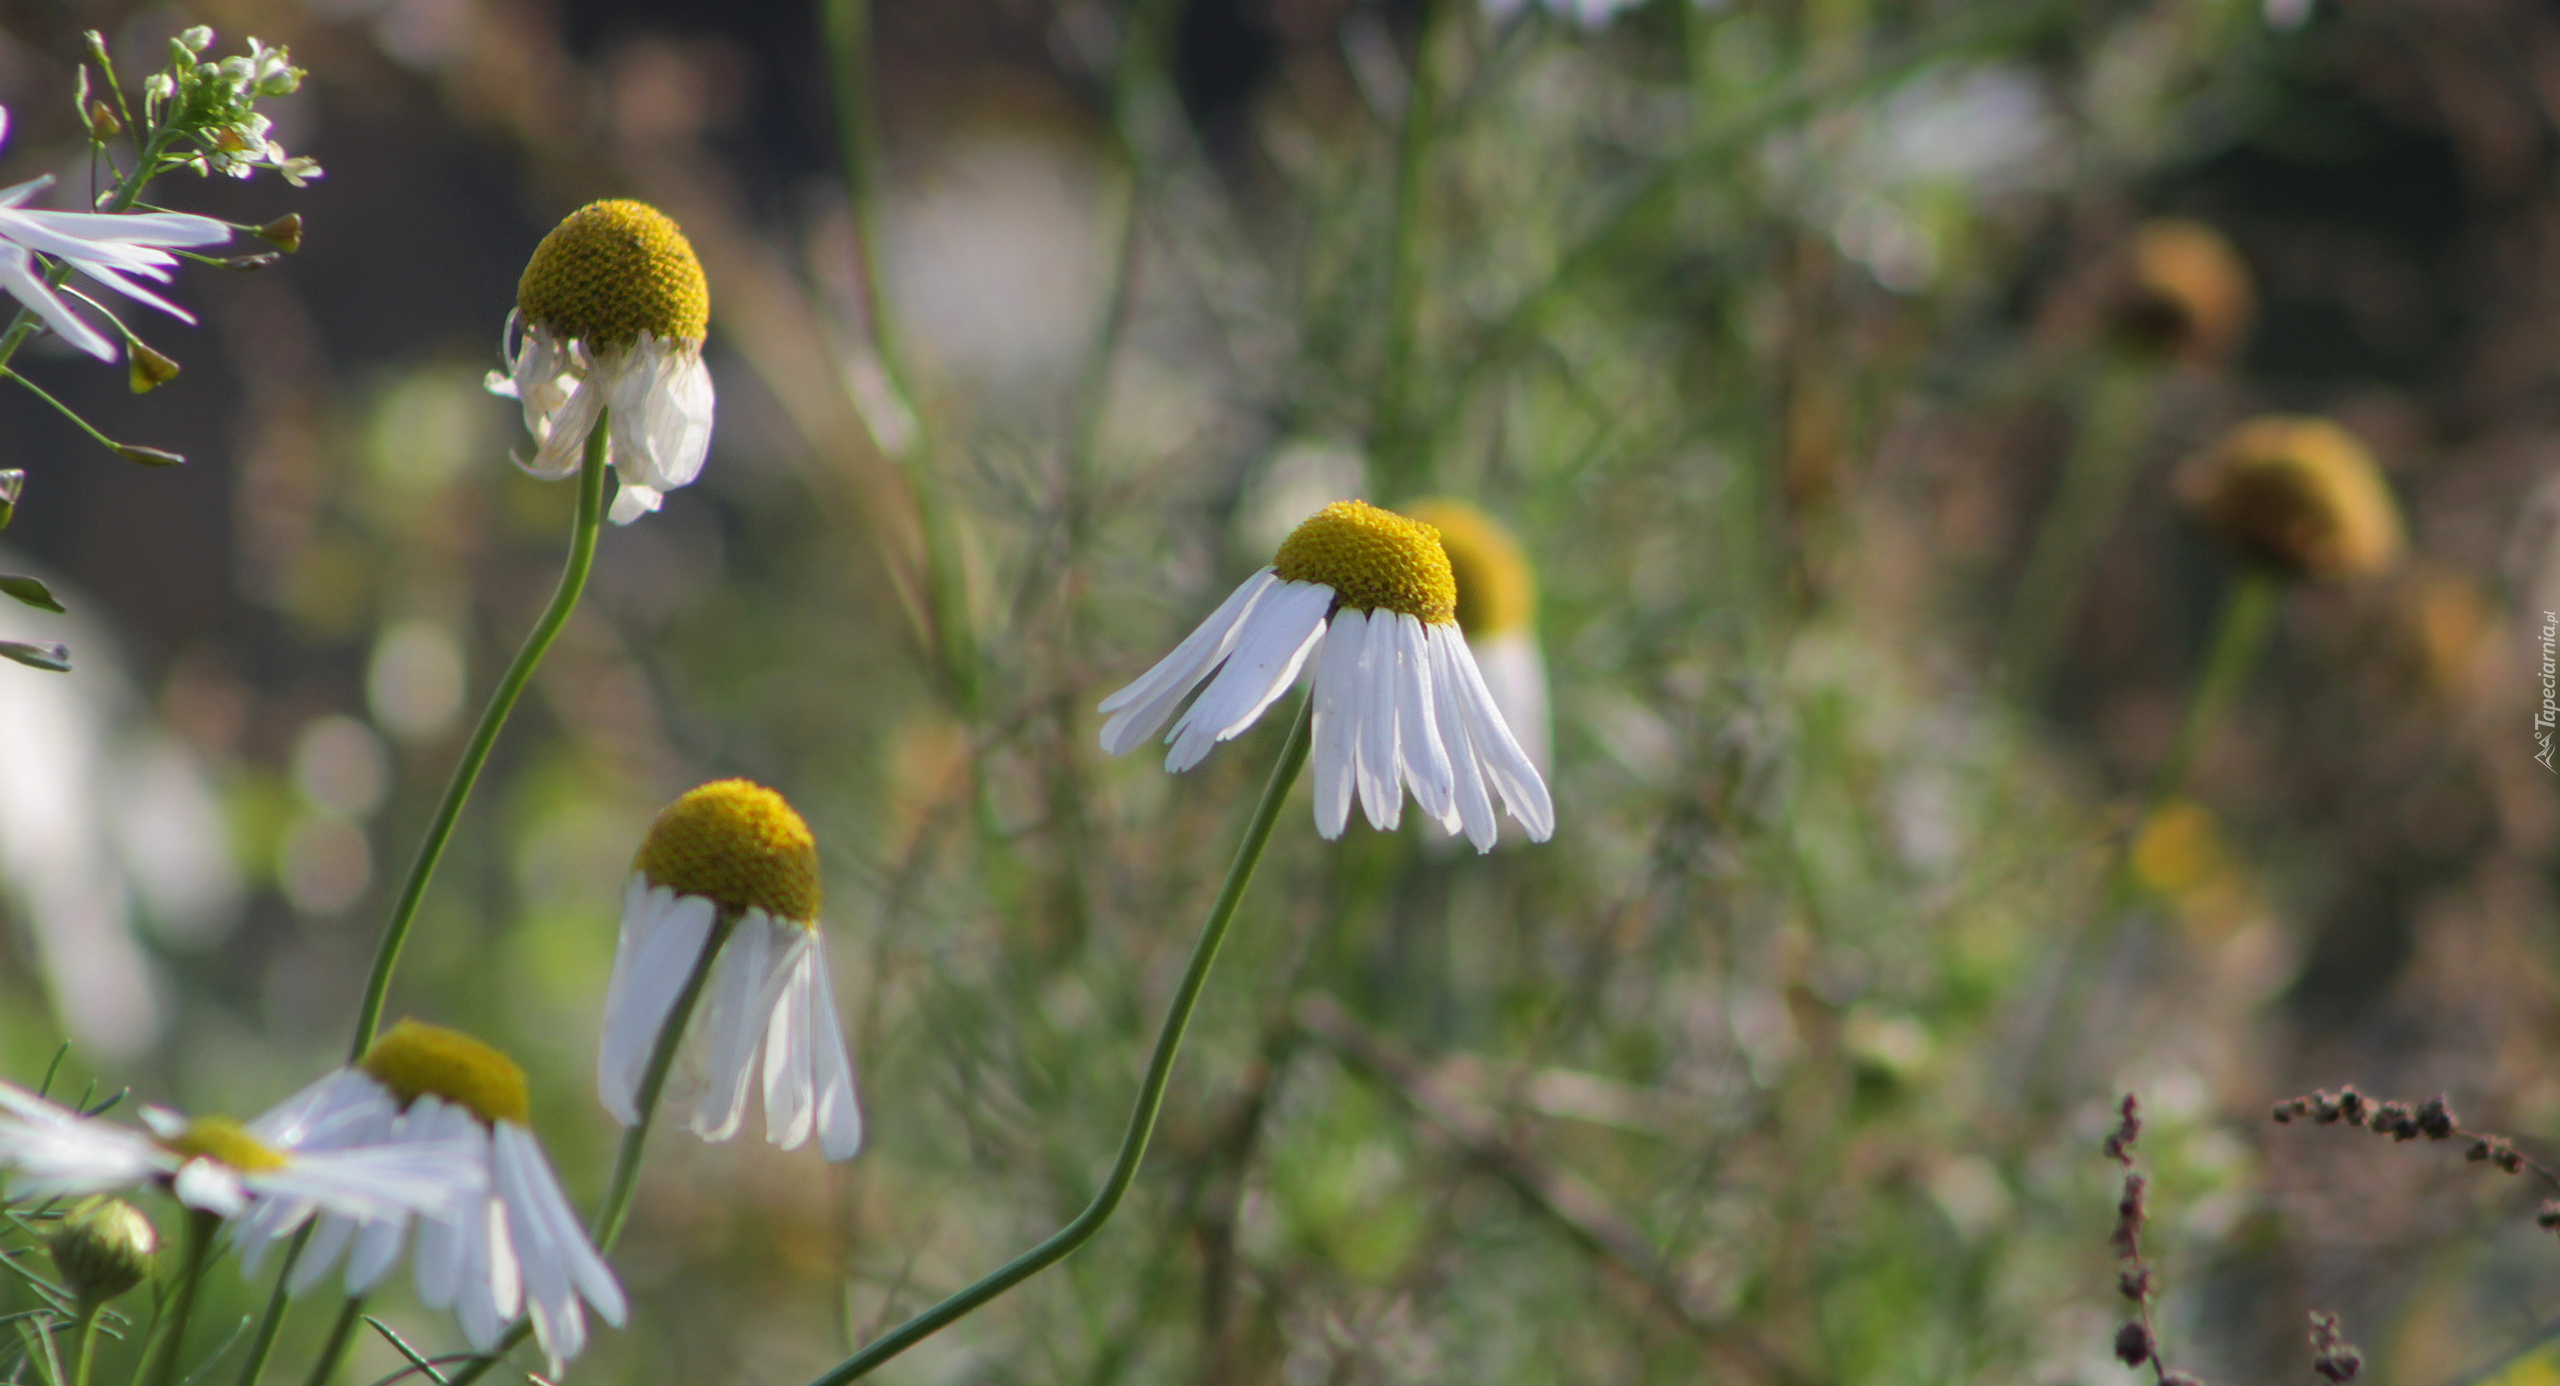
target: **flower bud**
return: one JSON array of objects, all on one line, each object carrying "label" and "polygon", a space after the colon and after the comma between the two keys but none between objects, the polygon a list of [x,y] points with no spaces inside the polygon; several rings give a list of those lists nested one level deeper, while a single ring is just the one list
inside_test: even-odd
[{"label": "flower bud", "polygon": [[2406,545],[2399,511],[2370,454],[2348,430],[2324,418],[2265,416],[2240,426],[2212,449],[2182,466],[2174,482],[2181,500],[2198,520],[2246,558],[2286,576],[2317,580],[2342,580],[2374,575],[2394,565]]},{"label": "flower bud", "polygon": [[91,1197],[71,1207],[47,1241],[60,1277],[84,1306],[100,1305],[131,1290],[151,1275],[159,1237],[151,1222],[133,1206],[119,1199]]},{"label": "flower bud", "polygon": [[296,253],[302,247],[303,221],[298,213],[289,213],[257,228],[253,234],[285,253]]},{"label": "flower bud", "polygon": [[135,445],[117,445],[116,451],[127,459],[146,466],[182,466],[185,460],[181,454]]},{"label": "flower bud", "polygon": [[14,511],[22,496],[26,474],[22,469],[13,469],[0,470],[0,529],[4,529],[14,517]]},{"label": "flower bud", "polygon": [[85,115],[93,137],[102,142],[120,133],[123,128],[121,121],[111,107],[103,101],[93,99],[87,103]]},{"label": "flower bud", "polygon": [[132,393],[144,394],[176,378],[181,373],[179,363],[148,345],[137,340],[129,344],[129,382]]}]

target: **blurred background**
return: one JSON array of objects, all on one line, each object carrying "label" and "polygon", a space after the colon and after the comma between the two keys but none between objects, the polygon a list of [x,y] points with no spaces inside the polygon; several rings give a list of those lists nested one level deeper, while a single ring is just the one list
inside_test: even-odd
[{"label": "blurred background", "polygon": [[[593,586],[501,743],[422,913],[390,1009],[488,1036],[533,1072],[537,1124],[581,1206],[599,1193],[615,1136],[589,1077],[623,877],[654,808],[699,780],[745,774],[785,791],[820,835],[833,963],[873,1134],[851,1165],[662,1132],[617,1260],[636,1313],[574,1366],[580,1380],[800,1381],[1070,1217],[1109,1163],[1147,1042],[1283,730],[1265,725],[1182,778],[1098,753],[1094,703],[1148,666],[1324,501],[1459,496],[1511,526],[1537,574],[1560,831],[1477,859],[1418,830],[1317,841],[1300,791],[1241,916],[1135,1196],[1091,1247],[882,1373],[897,1382],[2117,1381],[2112,1108],[2140,1093],[2170,1360],[2210,1381],[2307,1379],[2304,1312],[2333,1309],[2390,1381],[2559,1380],[2560,1249],[2531,1224],[2536,1193],[2445,1148],[2268,1123],[2269,1105],[2318,1084],[2430,1097],[2534,1150],[2560,1134],[2554,776],[2534,759],[2544,612],[2560,599],[2560,16],[2532,0],[1643,0],[964,0],[715,5],[700,0],[0,0],[0,182],[87,175],[71,91],[89,27],[141,72],[188,23],[290,45],[310,82],[266,108],[321,182],[167,180],[155,200],[251,224],[300,211],[306,248],[261,273],[188,269],[175,292],[202,320],[131,319],[185,374],[152,394],[48,340],[17,365],[120,439],[186,454],[185,468],[136,468],[17,391],[0,391],[0,464],[29,472],[3,566],[52,579],[72,614],[0,611],[0,636],[68,640],[76,673],[0,672],[0,1073],[31,1082],[66,1036],[70,1082],[247,1116],[338,1062],[384,914],[473,715],[552,589],[574,496],[511,468],[520,416],[484,391],[521,266],[545,228],[594,197],[643,197],[681,222],[709,272],[719,422],[702,480],[603,542]],[[2406,516],[2407,554],[2353,580],[2292,585],[2174,795],[2156,785],[2242,569],[2178,508],[2173,470],[2264,412],[2329,417],[2371,450]],[[423,1347],[459,1339],[400,1290],[379,1311]],[[200,1327],[250,1312],[262,1291],[218,1269]],[[293,1317],[278,1371],[309,1361],[332,1299]],[[350,1380],[401,1366],[367,1338]]]}]

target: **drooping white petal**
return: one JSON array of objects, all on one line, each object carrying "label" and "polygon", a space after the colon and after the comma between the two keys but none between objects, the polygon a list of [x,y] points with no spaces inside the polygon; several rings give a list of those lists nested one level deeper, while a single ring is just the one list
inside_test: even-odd
[{"label": "drooping white petal", "polygon": [[1402,798],[1400,748],[1396,718],[1396,613],[1380,610],[1370,611],[1364,631],[1360,661],[1354,681],[1354,716],[1357,721],[1357,780],[1364,814],[1375,830],[1390,831],[1400,824]]},{"label": "drooping white petal", "polygon": [[813,930],[809,967],[814,978],[813,998],[806,1041],[813,1054],[813,1078],[815,1094],[815,1118],[822,1154],[830,1162],[850,1159],[860,1150],[864,1133],[850,1061],[833,997],[822,942]]},{"label": "drooping white petal", "polygon": [[807,1139],[814,1121],[813,1057],[808,1040],[808,1023],[816,981],[813,965],[815,949],[803,946],[789,965],[785,981],[767,1022],[763,1045],[763,1097],[769,1142],[781,1149],[795,1149]]},{"label": "drooping white petal", "polygon": [[408,1223],[406,1219],[378,1219],[362,1225],[348,1260],[344,1285],[348,1294],[365,1294],[374,1289],[397,1263]]},{"label": "drooping white petal", "polygon": [[516,1254],[522,1277],[522,1292],[529,1307],[538,1339],[551,1360],[552,1374],[557,1377],[564,1359],[575,1355],[583,1343],[583,1326],[562,1250],[541,1215],[532,1183],[540,1163],[539,1153],[509,1136],[513,1127],[503,1127],[492,1136],[491,1165],[493,1192],[503,1210],[507,1241]]},{"label": "drooping white petal", "polygon": [[1335,596],[1331,588],[1312,583],[1287,581],[1264,595],[1239,627],[1233,649],[1208,686],[1174,726],[1166,770],[1179,773],[1200,762],[1215,742],[1231,739],[1251,725],[1291,685],[1318,639]]},{"label": "drooping white petal", "polygon": [[247,1192],[238,1173],[214,1160],[199,1158],[186,1161],[178,1170],[172,1184],[172,1191],[181,1204],[226,1218],[236,1216],[247,1207]]},{"label": "drooping white petal", "polygon": [[754,1060],[775,1002],[798,948],[806,946],[807,931],[796,924],[777,922],[761,909],[749,909],[723,949],[709,988],[709,1007],[703,1023],[705,1084],[690,1127],[705,1140],[716,1142],[733,1137],[742,1119]]},{"label": "drooping white petal", "polygon": [[[301,1294],[322,1279],[354,1239],[359,1225],[352,1219],[333,1215],[321,1219],[292,1269],[286,1284],[290,1293]],[[264,1247],[255,1253],[244,1252],[242,1266],[243,1277],[256,1277]]]},{"label": "drooping white petal", "polygon": [[1533,628],[1517,627],[1469,644],[1479,672],[1494,703],[1524,754],[1543,777],[1551,768],[1551,719],[1546,665]]},{"label": "drooping white petal", "polygon": [[1216,667],[1234,647],[1242,625],[1265,594],[1280,583],[1268,566],[1252,575],[1163,659],[1136,680],[1102,701],[1097,710],[1110,716],[1101,731],[1101,743],[1107,754],[1121,755],[1152,738],[1184,696]]},{"label": "drooping white petal", "polygon": [[1508,730],[1481,677],[1463,637],[1453,625],[1448,636],[1449,666],[1457,678],[1460,708],[1486,777],[1499,793],[1508,812],[1523,825],[1532,841],[1545,841],[1554,833],[1553,805],[1541,776]]},{"label": "drooping white petal", "polygon": [[1449,756],[1454,786],[1454,822],[1444,820],[1444,826],[1462,827],[1468,839],[1480,854],[1491,850],[1498,837],[1499,824],[1460,702],[1461,681],[1451,662],[1450,650],[1455,641],[1455,628],[1435,626],[1425,632],[1425,646],[1432,673],[1432,690],[1437,724]]},{"label": "drooping white petal", "polygon": [[1360,665],[1366,640],[1366,613],[1344,608],[1330,618],[1316,657],[1318,665],[1313,692],[1315,703],[1312,725],[1316,820],[1320,836],[1328,840],[1338,839],[1345,828],[1358,774],[1358,719],[1356,711]]},{"label": "drooping white petal", "polygon": [[108,339],[71,311],[33,266],[33,257],[24,249],[0,239],[0,288],[36,313],[69,344],[101,360],[113,362],[116,349]]},{"label": "drooping white petal", "polygon": [[637,1097],[657,1035],[710,934],[717,907],[705,897],[680,895],[664,887],[651,888],[643,874],[635,872],[629,883],[608,990],[598,1061],[599,1095],[607,1111],[625,1128],[638,1124]]},{"label": "drooping white petal", "polygon": [[1395,710],[1405,781],[1417,802],[1435,822],[1448,822],[1454,815],[1454,782],[1452,766],[1435,715],[1427,632],[1422,622],[1410,614],[1398,613],[1395,619]]},{"label": "drooping white petal", "polygon": [[608,512],[608,518],[617,525],[627,525],[642,516],[657,511],[663,503],[663,493],[647,487],[634,485],[626,481],[618,481],[616,493]]},{"label": "drooping white petal", "polygon": [[584,1297],[607,1322],[619,1327],[627,1317],[627,1303],[618,1281],[589,1242],[535,1137],[526,1129],[502,1121],[492,1139],[496,1147],[513,1147],[527,1201],[510,1212],[525,1215],[532,1230],[525,1235],[540,1236],[558,1250],[572,1281]]},{"label": "drooping white petal", "polygon": [[644,331],[634,344],[599,357],[599,374],[609,391],[614,466],[624,485],[656,495],[690,483],[698,476],[706,454],[713,422],[714,392],[697,344],[659,339]]}]

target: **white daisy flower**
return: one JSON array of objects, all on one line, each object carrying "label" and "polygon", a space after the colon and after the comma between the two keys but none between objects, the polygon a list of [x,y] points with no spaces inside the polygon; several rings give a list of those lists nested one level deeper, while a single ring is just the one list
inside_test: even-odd
[{"label": "white daisy flower", "polygon": [[1456,617],[1495,704],[1529,760],[1544,775],[1551,771],[1551,723],[1547,672],[1534,624],[1537,594],[1535,573],[1510,531],[1482,509],[1455,499],[1435,498],[1408,506],[1414,518],[1436,527],[1451,565],[1456,588]]},{"label": "white daisy flower", "polygon": [[690,1028],[704,1076],[689,1127],[708,1142],[729,1140],[743,1123],[750,1076],[760,1067],[767,1136],[778,1148],[794,1149],[815,1133],[827,1160],[845,1160],[858,1152],[864,1134],[853,1079],[832,994],[818,920],[820,888],[814,839],[804,821],[776,791],[735,778],[696,787],[659,813],[635,859],[609,984],[598,1072],[602,1104],[625,1127],[638,1124],[641,1085],[659,1031],[722,915],[735,920]]},{"label": "white daisy flower", "polygon": [[1434,820],[1487,852],[1498,836],[1493,797],[1539,842],[1552,835],[1553,811],[1545,783],[1504,718],[1455,619],[1457,586],[1435,528],[1353,499],[1328,505],[1290,534],[1271,565],[1254,574],[1164,660],[1104,702],[1103,749],[1122,755],[1155,734],[1194,687],[1209,685],[1169,731],[1168,771],[1188,770],[1214,745],[1244,732],[1313,662],[1315,817],[1321,836],[1341,835],[1355,791],[1373,828],[1392,830],[1400,821],[1404,787]]},{"label": "white daisy flower", "polygon": [[703,464],[713,424],[714,390],[700,354],[708,322],[708,287],[689,243],[673,220],[642,202],[616,200],[593,203],[568,217],[539,243],[520,282],[518,308],[510,316],[501,349],[510,369],[488,377],[491,391],[518,399],[538,448],[525,469],[550,480],[576,473],[585,443],[601,414],[609,411],[609,457],[620,485],[610,515],[620,525],[659,508],[665,492],[692,482]]},{"label": "white daisy flower", "polygon": [[[520,1311],[528,1314],[554,1377],[584,1348],[587,1333],[581,1299],[617,1328],[628,1310],[618,1281],[590,1244],[529,1124],[529,1090],[522,1070],[502,1052],[456,1031],[404,1019],[374,1043],[359,1064],[318,1081],[279,1108],[335,1139],[394,1148],[421,1144],[461,1149],[483,1174],[483,1183],[454,1206],[420,1219],[412,1269],[419,1300],[431,1309],[452,1309],[475,1352],[492,1352]],[[294,1294],[313,1286],[350,1247],[343,1284],[350,1295],[369,1294],[398,1262],[408,1219],[332,1215],[323,1217],[287,1283]],[[240,1225],[245,1270],[252,1274],[266,1251],[301,1219],[255,1209]]]},{"label": "white daisy flower", "polygon": [[[43,256],[52,256],[106,287],[193,324],[195,317],[133,281],[133,274],[166,283],[178,261],[164,247],[197,247],[230,240],[231,229],[215,219],[182,213],[109,214],[28,209],[22,205],[56,180],[49,174],[0,190],[0,287],[41,317],[62,339],[105,362],[117,359],[114,342],[76,314],[47,282]],[[0,141],[5,141],[8,125],[6,108],[0,108]]]},{"label": "white daisy flower", "polygon": [[481,1188],[485,1177],[458,1143],[367,1144],[342,1141],[347,1117],[313,1121],[294,1099],[247,1124],[220,1117],[189,1118],[164,1108],[142,1108],[148,1133],[74,1111],[0,1081],[0,1162],[10,1195],[40,1198],[104,1193],[146,1184],[164,1186],[184,1205],[232,1220],[263,1215],[275,1232],[290,1232],[316,1211],[369,1220],[442,1212]]}]

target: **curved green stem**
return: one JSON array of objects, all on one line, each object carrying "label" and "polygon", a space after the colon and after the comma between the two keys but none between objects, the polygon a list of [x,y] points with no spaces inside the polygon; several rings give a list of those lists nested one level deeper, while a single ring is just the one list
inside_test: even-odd
[{"label": "curved green stem", "polygon": [[2144,805],[2144,821],[2183,791],[2194,761],[2240,689],[2252,667],[2282,596],[2282,579],[2252,567],[2243,572],[2221,609],[2213,644],[2178,731],[2155,776]]},{"label": "curved green stem", "polygon": [[175,1379],[184,1337],[219,1222],[217,1215],[197,1208],[188,1210],[183,1258],[167,1309],[156,1324],[134,1377],[137,1386],[166,1386]]},{"label": "curved green stem", "polygon": [[578,602],[593,561],[602,514],[609,417],[601,410],[586,441],[579,482],[577,515],[570,556],[552,600],[485,707],[451,779],[398,898],[374,960],[349,1053],[349,1062],[361,1060],[378,1029],[393,972],[429,881],[452,834],[461,811],[507,719],[534,672]]},{"label": "curved green stem", "polygon": [[316,1221],[308,1221],[294,1235],[278,1268],[273,1287],[237,1381],[237,1386],[257,1386],[279,1335],[289,1296],[287,1287],[290,1276],[316,1226]]},{"label": "curved green stem", "polygon": [[71,1386],[89,1386],[95,1354],[95,1345],[103,1304],[85,1304],[81,1306],[76,1323],[76,1359],[71,1375]]},{"label": "curved green stem", "polygon": [[[725,910],[720,913],[655,1040],[636,1100],[638,1120],[623,1137],[605,1197],[591,1227],[591,1238],[599,1254],[609,1252],[625,1222],[648,1135],[666,1081],[688,1023],[707,984],[714,962],[740,917]],[[529,1323],[513,1327],[495,1352],[476,1357],[446,1378],[447,1386],[469,1386],[530,1334]]]},{"label": "curved green stem", "polygon": [[1308,755],[1313,707],[1311,695],[1305,700],[1171,1001],[1117,1155],[1102,1188],[1078,1216],[1059,1231],[994,1272],[903,1323],[817,1379],[812,1386],[841,1386],[860,1378],[1079,1248],[1111,1217],[1133,1181],[1159,1117],[1173,1065],[1208,976],[1285,799]]}]

